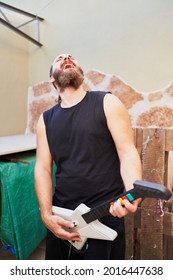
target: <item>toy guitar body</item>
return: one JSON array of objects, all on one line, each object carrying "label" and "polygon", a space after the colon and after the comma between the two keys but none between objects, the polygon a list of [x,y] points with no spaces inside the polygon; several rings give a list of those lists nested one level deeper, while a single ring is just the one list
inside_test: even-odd
[{"label": "toy guitar body", "polygon": [[67,229],[66,227],[66,230],[71,232],[74,231],[79,231],[82,242],[73,241],[69,241],[75,248],[79,250],[83,247],[87,240],[87,238],[101,239],[104,240],[114,240],[117,236],[117,232],[106,226],[97,220],[95,220],[92,222],[88,224],[85,221],[81,215],[87,212],[91,209],[84,204],[80,204],[74,211],[72,210],[67,209],[59,207],[54,206],[53,205],[52,210],[54,214],[60,216],[65,219],[71,221],[75,224],[75,228],[73,229]]},{"label": "toy guitar body", "polygon": [[98,221],[102,217],[110,214],[109,212],[110,204],[119,199],[122,205],[125,198],[131,202],[138,198],[155,198],[159,199],[168,200],[172,195],[170,191],[165,187],[163,185],[145,181],[140,181],[138,180],[134,182],[134,188],[120,195],[115,197],[109,201],[103,203],[91,209],[84,204],[81,204],[74,210],[75,211],[59,207],[53,206],[52,209],[53,214],[60,216],[65,219],[73,222],[75,225],[74,229],[69,229],[65,228],[66,230],[71,232],[74,231],[78,231],[83,242],[73,241],[69,241],[76,249],[81,250],[88,238],[100,239],[107,240],[114,240],[117,236],[117,232]]}]

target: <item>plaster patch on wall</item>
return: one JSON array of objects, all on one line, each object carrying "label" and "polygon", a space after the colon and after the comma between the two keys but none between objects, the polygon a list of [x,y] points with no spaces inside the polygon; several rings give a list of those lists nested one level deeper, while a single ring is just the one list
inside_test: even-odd
[{"label": "plaster patch on wall", "polygon": [[29,86],[28,90],[27,119],[27,125],[25,133],[28,134],[35,134],[36,132],[37,123],[39,118],[42,113],[52,107],[58,103],[56,101],[58,97],[58,95],[54,88],[50,83],[46,82],[42,82],[38,84],[33,86]]}]

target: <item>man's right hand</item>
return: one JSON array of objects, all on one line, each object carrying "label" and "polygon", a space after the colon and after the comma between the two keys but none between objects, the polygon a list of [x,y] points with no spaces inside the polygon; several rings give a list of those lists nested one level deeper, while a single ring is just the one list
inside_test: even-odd
[{"label": "man's right hand", "polygon": [[72,232],[68,232],[65,228],[73,229],[74,228],[74,224],[73,223],[62,218],[56,215],[52,215],[52,214],[43,218],[43,221],[45,225],[55,236],[64,240],[79,241],[81,241],[80,234],[76,231]]}]

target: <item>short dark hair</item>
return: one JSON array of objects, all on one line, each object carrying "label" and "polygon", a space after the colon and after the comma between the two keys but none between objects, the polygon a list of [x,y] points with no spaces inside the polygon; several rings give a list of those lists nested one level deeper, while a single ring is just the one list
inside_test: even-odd
[{"label": "short dark hair", "polygon": [[[51,77],[53,73],[53,65],[51,65],[49,72],[49,77]],[[61,102],[61,98],[59,95],[57,100],[56,98],[56,102],[60,104]],[[57,89],[54,82],[52,82],[53,85],[55,89]]]},{"label": "short dark hair", "polygon": [[53,65],[51,65],[49,72],[49,76],[51,77],[53,72]]},{"label": "short dark hair", "polygon": [[[49,72],[49,77],[51,77],[53,73],[53,65],[51,65]],[[57,89],[53,81],[52,83],[55,89]]]}]

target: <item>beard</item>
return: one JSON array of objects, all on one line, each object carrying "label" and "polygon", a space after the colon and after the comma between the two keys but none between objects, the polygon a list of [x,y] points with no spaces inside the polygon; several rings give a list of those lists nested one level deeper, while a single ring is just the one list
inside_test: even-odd
[{"label": "beard", "polygon": [[82,69],[79,67],[75,67],[77,68],[69,68],[69,69],[65,71],[56,69],[55,70],[53,73],[53,76],[55,80],[54,82],[56,86],[57,85],[61,93],[65,91],[64,90],[68,87],[71,87],[75,89],[76,90],[80,87],[83,82],[84,78],[84,74]]}]

